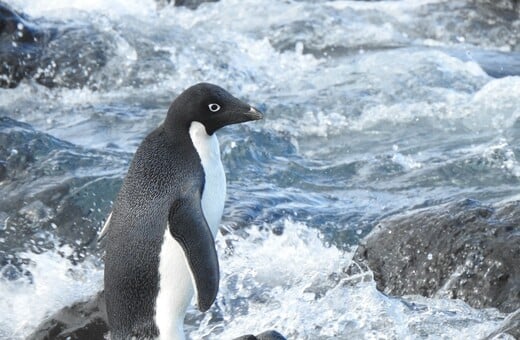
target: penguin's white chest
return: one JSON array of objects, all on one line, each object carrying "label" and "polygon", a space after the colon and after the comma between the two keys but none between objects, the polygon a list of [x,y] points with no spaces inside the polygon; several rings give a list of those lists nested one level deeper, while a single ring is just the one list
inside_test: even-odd
[{"label": "penguin's white chest", "polygon": [[[173,340],[184,339],[183,324],[185,314],[195,291],[193,277],[181,245],[171,236],[168,225],[165,231],[163,244],[160,251],[159,270],[159,290],[156,302],[156,311],[155,320],[160,333],[159,340]],[[204,216],[215,237],[219,226],[223,211],[226,194],[226,181],[225,174],[220,157],[220,148],[216,135],[208,136],[203,125],[197,122],[193,122],[190,128],[189,133],[196,150],[201,160],[201,164],[204,170],[205,180],[201,203]]]},{"label": "penguin's white chest", "polygon": [[205,180],[201,203],[204,214],[214,236],[218,229],[222,215],[226,196],[226,181],[224,169],[221,160],[219,143],[215,133],[211,136],[207,135],[205,128],[201,123],[193,122],[190,127],[189,133],[193,143],[201,161],[205,176]]}]

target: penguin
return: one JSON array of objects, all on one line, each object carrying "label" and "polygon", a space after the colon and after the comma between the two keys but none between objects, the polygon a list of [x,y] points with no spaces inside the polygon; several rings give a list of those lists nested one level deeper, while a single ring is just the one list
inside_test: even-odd
[{"label": "penguin", "polygon": [[195,293],[198,307],[201,312],[207,311],[216,299],[219,283],[219,265],[214,242],[223,211],[226,194],[226,178],[220,155],[219,143],[215,132],[224,126],[262,119],[263,114],[252,106],[236,98],[219,86],[207,83],[199,83],[185,90],[173,101],[162,124],[145,138],[136,151],[112,210],[99,236],[106,239],[104,281],[108,322],[112,340],[127,339],[161,339],[176,340],[185,338],[183,329],[184,315]]}]

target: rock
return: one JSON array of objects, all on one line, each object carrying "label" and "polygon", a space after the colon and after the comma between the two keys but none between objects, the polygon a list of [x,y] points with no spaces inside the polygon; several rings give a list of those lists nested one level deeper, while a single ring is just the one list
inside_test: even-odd
[{"label": "rock", "polygon": [[191,9],[195,9],[203,3],[210,2],[217,2],[220,0],[175,0],[175,6],[182,6],[187,7]]},{"label": "rock", "polygon": [[[186,7],[193,10],[198,8],[202,3],[213,2],[217,2],[220,0],[174,0],[174,6],[179,6]],[[158,0],[159,6],[162,7],[172,2],[172,0]]]},{"label": "rock", "polygon": [[4,161],[0,161],[0,182],[6,179],[7,175],[6,163]]},{"label": "rock", "polygon": [[272,330],[270,330],[257,335],[256,336],[252,335],[246,335],[233,339],[236,340],[287,340],[284,336],[277,332]]},{"label": "rock", "polygon": [[38,67],[37,71],[34,75],[34,79],[40,84],[51,88],[55,87],[80,88],[85,86],[95,89],[99,86],[95,82],[95,77],[107,64],[109,60],[115,53],[114,49],[115,43],[113,38],[109,33],[100,32],[97,28],[90,24],[73,23],[75,24],[66,23],[64,24],[56,24],[55,33],[46,45],[38,61]]},{"label": "rock", "polygon": [[475,308],[495,307],[504,312],[512,312],[520,308],[520,201],[514,201],[497,207],[487,206],[472,200],[466,200],[462,202],[412,212],[404,216],[398,216],[384,220],[362,241],[354,256],[356,260],[368,265],[374,274],[378,289],[392,295],[418,294],[429,297],[445,297],[463,300]]},{"label": "rock", "polygon": [[92,23],[50,21],[41,18],[36,20],[17,12],[6,4],[0,2],[0,58],[2,62],[0,66],[0,87],[14,88],[24,79],[33,79],[44,86],[51,87],[61,86],[71,88],[78,88],[86,86],[96,89],[95,78],[114,54],[115,40],[109,33],[99,31]]},{"label": "rock", "polygon": [[12,88],[17,86],[22,79],[29,77],[34,73],[38,65],[38,61],[43,51],[43,47],[49,39],[48,34],[37,25],[33,23],[26,17],[16,12],[5,3],[0,2],[0,59],[2,62],[0,65],[0,87]]},{"label": "rock", "polygon": [[104,339],[108,331],[104,292],[100,292],[88,301],[75,303],[71,306],[62,309],[54,314],[41,324],[34,333],[27,338],[29,340],[89,340]]}]

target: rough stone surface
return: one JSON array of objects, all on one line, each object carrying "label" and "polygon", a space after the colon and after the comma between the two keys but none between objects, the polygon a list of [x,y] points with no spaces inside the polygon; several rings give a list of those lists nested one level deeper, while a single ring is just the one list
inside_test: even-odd
[{"label": "rough stone surface", "polygon": [[42,53],[44,45],[49,38],[45,32],[22,15],[16,12],[5,3],[0,2],[0,61],[0,87],[4,87],[11,88],[16,87],[21,80],[34,73],[37,66],[37,62]]},{"label": "rough stone surface", "polygon": [[210,2],[217,2],[220,0],[175,0],[175,6],[182,6],[187,7],[191,9],[195,9],[203,3]]},{"label": "rough stone surface", "polygon": [[5,3],[0,2],[0,62],[0,88],[14,88],[24,79],[31,79],[50,88],[60,86],[72,88],[78,88],[86,86],[96,88],[95,77],[103,68],[114,54],[113,46],[115,46],[114,39],[110,34],[100,31],[91,24],[87,23],[56,22],[43,19],[34,19],[16,11]]},{"label": "rough stone surface", "polygon": [[257,335],[256,336],[252,335],[245,335],[235,339],[233,340],[285,340],[286,338],[279,333],[275,331],[270,330]]},{"label": "rough stone surface", "polygon": [[430,297],[445,297],[463,300],[475,308],[495,307],[504,312],[512,312],[520,308],[520,202],[514,201],[495,207],[484,205],[476,201],[466,200],[462,202],[412,212],[406,215],[383,220],[356,250],[355,259],[368,265],[374,274],[378,289],[392,295],[418,294]]},{"label": "rough stone surface", "polygon": [[57,312],[48,319],[42,323],[34,333],[28,337],[28,340],[84,340],[90,340],[103,339],[108,332],[104,293],[100,292],[89,301],[76,303],[72,306],[66,307]]},{"label": "rough stone surface", "polygon": [[220,0],[156,0],[158,4],[159,8],[161,8],[168,5],[172,3],[175,5],[173,6],[182,7],[186,7],[193,10],[197,9],[201,4],[209,2],[217,2]]}]

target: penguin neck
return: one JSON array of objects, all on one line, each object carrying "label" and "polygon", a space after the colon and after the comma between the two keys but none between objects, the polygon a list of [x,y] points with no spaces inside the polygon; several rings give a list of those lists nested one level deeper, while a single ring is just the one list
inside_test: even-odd
[{"label": "penguin neck", "polygon": [[189,134],[193,144],[200,158],[203,165],[211,165],[210,162],[215,162],[220,163],[220,149],[218,140],[216,134],[208,135],[205,127],[201,122],[193,121],[190,125],[189,130]]}]

